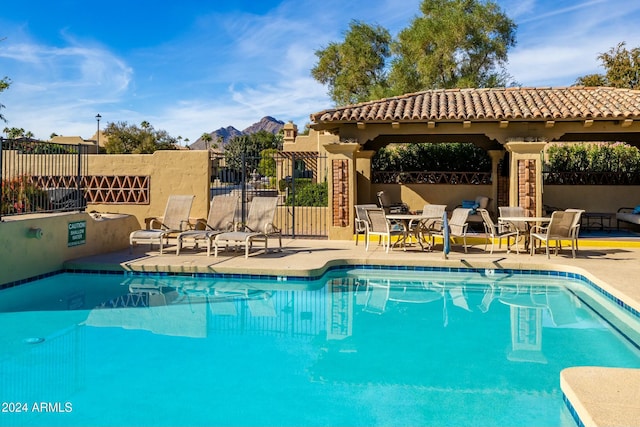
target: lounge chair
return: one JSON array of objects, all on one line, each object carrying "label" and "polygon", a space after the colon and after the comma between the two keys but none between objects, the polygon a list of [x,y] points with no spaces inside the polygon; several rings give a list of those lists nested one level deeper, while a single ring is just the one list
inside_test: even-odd
[{"label": "lounge chair", "polygon": [[168,199],[163,217],[151,217],[145,219],[146,229],[137,230],[130,233],[130,252],[132,252],[134,245],[141,243],[149,243],[151,248],[154,243],[158,243],[160,255],[162,254],[164,244],[168,243],[169,238],[175,237],[181,232],[192,228],[189,219],[192,204],[195,197],[194,195],[171,195]]},{"label": "lounge chair", "polygon": [[178,256],[185,242],[193,242],[195,249],[201,243],[206,244],[207,250],[207,256],[210,256],[213,240],[217,234],[227,231],[231,231],[234,229],[236,213],[240,198],[237,196],[226,195],[224,195],[214,196],[211,202],[208,217],[206,221],[197,221],[196,228],[202,227],[202,229],[190,230],[182,232],[177,236],[177,254]]},{"label": "lounge chair", "polygon": [[255,242],[264,242],[265,253],[268,249],[268,241],[269,237],[277,237],[279,241],[279,250],[282,251],[282,243],[281,232],[274,224],[275,215],[278,201],[278,197],[265,197],[259,196],[253,198],[250,206],[246,224],[241,225],[236,231],[224,232],[216,235],[214,241],[214,256],[217,257],[219,248],[224,244],[227,248],[231,242],[236,245],[241,245],[245,247],[245,258],[247,258],[252,247]]}]

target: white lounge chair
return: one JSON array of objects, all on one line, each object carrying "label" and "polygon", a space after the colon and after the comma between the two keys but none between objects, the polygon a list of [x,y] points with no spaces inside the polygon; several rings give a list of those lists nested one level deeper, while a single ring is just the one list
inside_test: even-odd
[{"label": "white lounge chair", "polygon": [[164,244],[168,243],[169,238],[174,237],[181,232],[192,228],[189,219],[190,211],[195,195],[171,195],[168,199],[163,217],[151,217],[145,219],[146,229],[137,230],[130,233],[130,252],[132,252],[134,245],[141,243],[149,243],[151,248],[155,242],[159,245],[159,253],[163,253]]},{"label": "white lounge chair", "polygon": [[227,248],[231,244],[244,246],[245,250],[245,258],[247,258],[252,247],[255,242],[263,242],[266,253],[268,249],[268,239],[271,237],[277,237],[279,241],[279,250],[282,250],[282,243],[281,232],[274,224],[274,222],[278,199],[277,197],[263,197],[259,196],[253,198],[250,206],[246,224],[241,225],[236,231],[224,232],[216,235],[214,241],[214,256],[217,257],[219,248],[223,245]]},{"label": "white lounge chair", "polygon": [[237,196],[226,195],[224,196],[214,196],[211,202],[208,217],[205,223],[200,221],[196,224],[196,229],[199,223],[203,229],[190,230],[182,232],[177,236],[177,255],[179,255],[184,243],[192,242],[196,249],[200,243],[206,244],[207,250],[207,256],[210,256],[213,240],[217,234],[227,231],[233,231],[235,223],[235,218],[240,198]]}]

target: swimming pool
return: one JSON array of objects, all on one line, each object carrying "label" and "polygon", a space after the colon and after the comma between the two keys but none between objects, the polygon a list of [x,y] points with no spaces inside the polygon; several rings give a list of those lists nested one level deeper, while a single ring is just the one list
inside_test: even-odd
[{"label": "swimming pool", "polygon": [[313,280],[279,277],[198,277],[63,273],[0,291],[0,392],[3,402],[0,425],[134,425],[138,426],[191,425],[398,425],[573,426],[574,422],[564,404],[559,384],[560,370],[570,366],[592,365],[639,368],[640,358],[637,316],[628,314],[578,278],[488,270],[387,269],[344,266]]}]

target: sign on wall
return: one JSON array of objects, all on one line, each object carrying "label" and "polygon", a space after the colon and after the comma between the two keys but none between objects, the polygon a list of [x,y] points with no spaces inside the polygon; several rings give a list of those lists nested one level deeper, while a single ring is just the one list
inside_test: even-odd
[{"label": "sign on wall", "polygon": [[68,225],[68,247],[71,247],[86,244],[86,221],[78,221],[76,222],[70,222]]}]

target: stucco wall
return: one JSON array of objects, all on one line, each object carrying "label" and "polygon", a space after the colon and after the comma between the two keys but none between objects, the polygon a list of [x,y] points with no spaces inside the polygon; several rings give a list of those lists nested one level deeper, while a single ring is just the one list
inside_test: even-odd
[{"label": "stucco wall", "polygon": [[[34,215],[11,217],[5,217],[0,224],[0,284],[21,280],[61,269],[64,262],[71,259],[120,250],[127,248],[129,233],[139,227],[135,217],[127,215],[102,215],[98,217],[85,213],[66,213],[62,214]],[[76,246],[69,246],[69,224],[78,222],[86,224],[84,243]],[[43,230],[40,238],[30,236],[29,231],[32,227]]]},{"label": "stucco wall", "polygon": [[594,212],[604,212],[615,213],[619,207],[634,207],[640,204],[640,186],[634,186],[584,185],[577,186],[555,185],[545,185],[543,189],[543,201],[545,205],[561,208],[579,208]]},{"label": "stucco wall", "polygon": [[[542,198],[544,205],[560,208],[577,208],[592,212],[604,212],[615,213],[619,207],[634,207],[640,204],[640,186],[632,186],[582,185],[578,186],[566,185],[544,185]],[[392,184],[373,184],[371,188],[369,200],[363,200],[360,196],[357,203],[376,203],[376,192],[383,190],[394,201],[401,200],[409,205],[410,209],[415,210],[421,209],[425,203],[438,204],[446,204],[449,210],[461,204],[461,200],[471,200],[480,195],[491,196],[491,185],[451,185],[441,184],[437,185],[425,184],[402,185]]]},{"label": "stucco wall", "polygon": [[408,205],[411,210],[421,210],[426,203],[433,204],[442,204],[447,205],[447,209],[450,210],[461,204],[463,200],[474,200],[476,196],[484,196],[491,197],[491,193],[492,189],[491,185],[469,185],[465,184],[455,185],[440,184],[436,185],[428,184],[409,184],[405,185],[391,184],[372,184],[370,193],[369,200],[363,200],[359,198],[358,203],[377,203],[376,194],[380,191],[384,191],[389,196],[389,200],[396,201],[402,201]]},{"label": "stucco wall", "polygon": [[162,216],[169,196],[173,194],[192,194],[196,196],[193,202],[191,213],[191,218],[206,218],[208,213],[210,184],[210,166],[208,153],[204,150],[184,151],[164,151],[157,151],[152,154],[136,155],[129,154],[123,155],[93,155],[89,156],[88,174],[96,176],[133,175],[150,176],[150,185],[149,204],[142,205],[122,204],[91,204],[87,206],[87,212],[91,211],[115,213],[126,213],[136,217],[140,228],[144,227],[144,218]]}]

